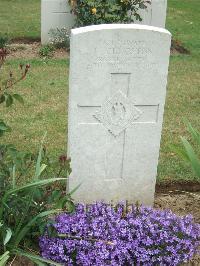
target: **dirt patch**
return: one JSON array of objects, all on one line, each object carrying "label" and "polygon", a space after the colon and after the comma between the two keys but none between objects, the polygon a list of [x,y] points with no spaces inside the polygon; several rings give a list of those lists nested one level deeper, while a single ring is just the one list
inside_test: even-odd
[{"label": "dirt patch", "polygon": [[28,59],[40,57],[38,53],[40,48],[40,43],[36,42],[34,42],[30,44],[24,43],[20,43],[10,44],[8,48],[8,58],[13,58]]},{"label": "dirt patch", "polygon": [[37,264],[33,264],[31,261],[24,257],[17,257],[9,264],[7,265],[10,266],[34,266]]},{"label": "dirt patch", "polygon": [[170,192],[166,193],[156,193],[155,202],[154,206],[156,207],[154,208],[165,209],[169,209],[173,212],[180,216],[183,216],[188,214],[192,214],[196,223],[200,223],[200,192],[194,192],[196,193],[188,192],[173,192],[173,190],[170,194]]},{"label": "dirt patch", "polygon": [[178,40],[172,40],[171,47],[171,54],[184,54],[189,55],[190,53],[190,51],[184,47],[180,41]]},{"label": "dirt patch", "polygon": [[[39,42],[34,42],[30,43],[13,43],[8,46],[8,58],[14,58],[29,59],[40,58],[46,60],[44,59],[48,59],[39,55],[39,51],[42,46],[41,45]],[[52,57],[50,58],[57,58],[61,59],[64,58],[68,58],[69,56],[67,49],[66,49],[60,48],[62,49],[57,49],[52,53]]]},{"label": "dirt patch", "polygon": [[14,43],[23,44],[31,44],[35,42],[36,42],[40,43],[41,41],[42,40],[38,37],[34,38],[32,38],[19,37],[17,38],[11,39],[11,43],[16,44]]},{"label": "dirt patch", "polygon": [[62,48],[55,50],[53,56],[53,58],[57,58],[60,59],[65,58],[69,58],[69,51],[63,48]]},{"label": "dirt patch", "polygon": [[200,182],[194,181],[183,181],[185,180],[177,181],[173,181],[169,180],[161,183],[157,183],[156,186],[156,192],[159,193],[167,193],[172,191],[177,192],[183,191],[192,192],[200,192]]}]

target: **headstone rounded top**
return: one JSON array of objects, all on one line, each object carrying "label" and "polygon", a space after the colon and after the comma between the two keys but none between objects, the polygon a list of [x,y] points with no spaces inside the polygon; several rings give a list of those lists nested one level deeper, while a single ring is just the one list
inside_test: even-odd
[{"label": "headstone rounded top", "polygon": [[99,25],[94,25],[83,27],[72,29],[71,32],[74,35],[84,33],[101,30],[111,30],[130,29],[141,30],[154,31],[171,35],[171,33],[167,30],[163,28],[151,26],[146,25],[134,24],[101,24]]}]

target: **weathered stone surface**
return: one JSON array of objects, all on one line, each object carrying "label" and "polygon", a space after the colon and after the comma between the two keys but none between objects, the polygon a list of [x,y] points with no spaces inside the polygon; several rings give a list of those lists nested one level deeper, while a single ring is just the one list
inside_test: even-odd
[{"label": "weathered stone surface", "polygon": [[45,44],[49,42],[49,34],[48,34],[51,29],[61,28],[65,27],[71,29],[74,24],[74,17],[75,16],[70,13],[70,7],[67,1],[65,0],[42,0],[41,3],[41,40],[42,44]]},{"label": "weathered stone surface", "polygon": [[153,203],[160,143],[165,99],[171,36],[169,32],[164,29],[134,24],[124,25],[111,24],[85,27],[72,30],[71,42],[70,69],[69,111],[68,134],[69,155],[72,160],[72,173],[69,180],[69,190],[81,183],[81,187],[73,195],[77,201],[88,203],[99,200],[103,200],[107,202],[125,200],[132,202],[138,201],[149,205]]},{"label": "weathered stone surface", "polygon": [[139,14],[140,14],[142,19],[144,20],[140,21],[142,22],[136,21],[136,23],[146,25],[160,27],[165,28],[166,17],[167,7],[167,0],[151,0],[151,4],[148,5],[147,9],[141,10],[140,10]]}]

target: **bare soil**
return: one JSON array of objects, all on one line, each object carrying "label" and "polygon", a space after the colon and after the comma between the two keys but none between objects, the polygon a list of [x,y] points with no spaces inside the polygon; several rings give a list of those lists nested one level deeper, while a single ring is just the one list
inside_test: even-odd
[{"label": "bare soil", "polygon": [[183,215],[192,214],[194,218],[195,222],[200,223],[200,182],[194,181],[187,181],[173,182],[167,181],[169,182],[157,183],[156,186],[155,207],[157,208],[164,209],[170,209],[175,213],[178,215],[182,216]]},{"label": "bare soil", "polygon": [[184,54],[189,55],[190,53],[190,51],[184,47],[180,41],[178,40],[172,40],[171,47],[171,54]]},{"label": "bare soil", "polygon": [[[8,58],[12,58],[30,59],[36,59],[40,58],[42,59],[46,59],[45,57],[41,57],[39,54],[39,51],[42,46],[41,46],[40,42],[34,42],[30,43],[13,43],[9,45],[8,50]],[[67,50],[62,48],[60,49],[56,49],[49,58],[58,58],[60,59],[69,57],[69,54]]]}]

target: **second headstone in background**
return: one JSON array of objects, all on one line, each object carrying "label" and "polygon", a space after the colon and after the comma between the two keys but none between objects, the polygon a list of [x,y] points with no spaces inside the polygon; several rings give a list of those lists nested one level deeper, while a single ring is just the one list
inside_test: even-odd
[{"label": "second headstone in background", "polygon": [[[71,29],[75,24],[75,19],[76,19],[75,15],[71,14],[71,8],[69,3],[65,0],[42,0],[41,3],[41,40],[42,44],[47,44],[50,40],[49,31],[52,29],[60,28],[66,27],[64,28]],[[143,20],[140,22],[135,20],[135,24],[140,24],[165,28],[165,24],[167,7],[167,0],[151,0],[151,4],[147,5],[147,9],[142,9],[138,12]]]},{"label": "second headstone in background", "polygon": [[140,16],[141,16],[142,20],[141,22],[137,21],[134,23],[139,24],[153,26],[158,27],[165,28],[166,17],[167,9],[167,0],[151,0],[151,4],[148,4],[146,9],[141,9],[139,12]]},{"label": "second headstone in background", "polygon": [[66,28],[70,30],[74,25],[75,21],[74,15],[70,13],[71,9],[70,5],[69,5],[68,1],[64,0],[42,0],[41,3],[41,44],[45,44],[49,43],[50,39],[49,30],[58,28],[60,29],[65,27]]}]

